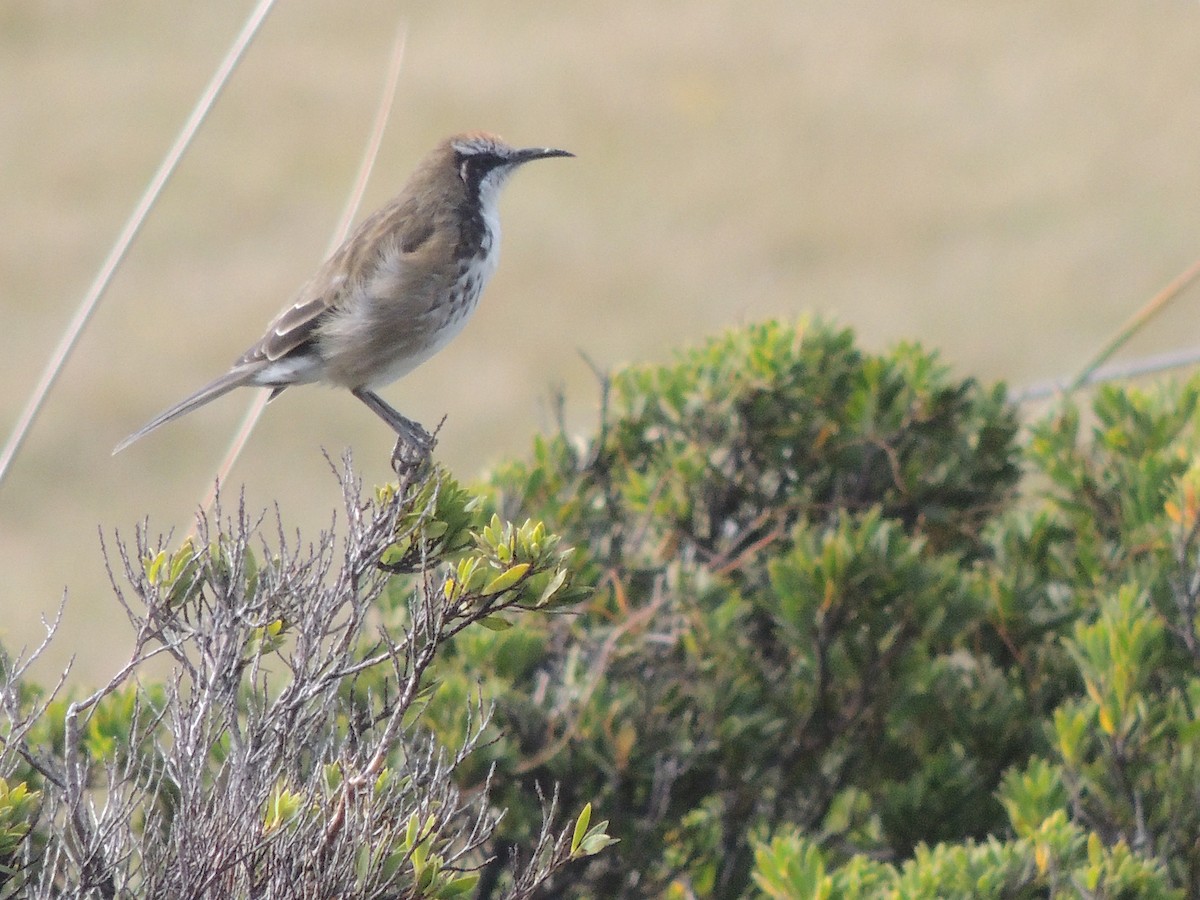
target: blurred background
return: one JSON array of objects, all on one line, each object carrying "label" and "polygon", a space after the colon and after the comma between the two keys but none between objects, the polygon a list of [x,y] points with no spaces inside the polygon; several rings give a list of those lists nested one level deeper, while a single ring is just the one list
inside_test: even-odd
[{"label": "blurred background", "polygon": [[[152,531],[185,533],[252,392],[231,395],[111,457],[113,444],[171,403],[226,369],[320,262],[358,164],[379,96],[398,18],[408,22],[408,49],[390,126],[362,213],[384,203],[435,141],[459,129],[493,129],[515,143],[563,146],[579,156],[523,170],[502,197],[503,260],[475,319],[449,349],[385,394],[399,409],[432,427],[446,414],[438,455],[467,481],[504,456],[526,452],[533,430],[553,425],[552,395],[565,389],[569,422],[582,430],[595,421],[597,389],[580,350],[604,367],[665,359],[672,348],[729,326],[774,316],[826,315],[854,328],[873,350],[910,338],[939,349],[957,372],[1018,385],[1076,371],[1131,313],[1200,254],[1200,4],[1193,2],[818,2],[400,3],[375,0],[280,0],[119,272],[0,493],[0,638],[11,650],[41,638],[40,620],[69,595],[64,625],[39,675],[76,656],[75,682],[104,680],[130,646],[128,627],[108,585],[99,545],[147,518]],[[0,424],[6,438],[55,344],[154,170],[252,5],[249,0],[190,3],[5,0],[0,12]],[[253,511],[277,503],[287,526],[314,538],[339,504],[338,484],[322,454],[352,449],[367,481],[387,480],[390,435],[359,402],[328,390],[302,387],[270,406],[232,478]],[[1194,291],[1139,337],[1126,356],[1192,345],[1200,333]]]}]

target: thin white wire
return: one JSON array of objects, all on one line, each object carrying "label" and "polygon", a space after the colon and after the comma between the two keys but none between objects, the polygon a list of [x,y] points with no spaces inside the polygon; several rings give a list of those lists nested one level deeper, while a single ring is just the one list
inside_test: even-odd
[{"label": "thin white wire", "polygon": [[50,391],[60,375],[93,313],[160,193],[176,168],[188,146],[273,6],[276,0],[259,0],[217,69],[146,189],[72,318],[0,455],[0,486],[5,478],[39,414]]},{"label": "thin white wire", "polygon": [[[1200,347],[1163,353],[1121,363],[1115,363],[1100,367],[1088,375],[1082,383],[1087,385],[1137,377],[1200,363]],[[1045,399],[1068,391],[1074,382],[1073,378],[1039,381],[1012,393],[1013,402],[1022,403]]]},{"label": "thin white wire", "polygon": [[[398,27],[384,89],[364,154],[356,178],[339,222],[333,233],[326,255],[332,254],[345,239],[355,218],[380,149],[393,104],[404,57],[407,33],[405,25],[402,21]],[[208,509],[212,504],[220,488],[242,452],[270,397],[270,389],[262,389],[252,400],[227,450],[213,482],[202,504],[202,509]]]}]

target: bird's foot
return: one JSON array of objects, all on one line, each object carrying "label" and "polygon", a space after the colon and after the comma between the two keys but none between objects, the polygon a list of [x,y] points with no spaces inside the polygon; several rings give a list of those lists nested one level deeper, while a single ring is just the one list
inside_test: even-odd
[{"label": "bird's foot", "polygon": [[416,423],[409,423],[414,427],[399,435],[392,453],[391,465],[398,478],[403,481],[416,477],[429,462],[436,443],[436,438]]}]

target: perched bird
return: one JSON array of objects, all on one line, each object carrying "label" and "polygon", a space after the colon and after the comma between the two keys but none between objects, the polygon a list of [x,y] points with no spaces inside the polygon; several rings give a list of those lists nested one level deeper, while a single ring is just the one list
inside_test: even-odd
[{"label": "perched bird", "polygon": [[497,264],[500,233],[497,205],[498,191],[515,169],[531,160],[574,155],[564,150],[545,148],[516,149],[489,133],[466,133],[444,140],[422,161],[395,199],[366,219],[300,290],[293,304],[272,322],[261,339],[243,354],[226,373],[167,410],[117,445],[114,455],[153,430],[241,386],[270,387],[272,399],[289,386],[316,382],[346,388],[395,430],[400,440],[426,456],[434,444],[429,432],[385,403],[375,390],[402,377],[443,348],[464,326]]}]

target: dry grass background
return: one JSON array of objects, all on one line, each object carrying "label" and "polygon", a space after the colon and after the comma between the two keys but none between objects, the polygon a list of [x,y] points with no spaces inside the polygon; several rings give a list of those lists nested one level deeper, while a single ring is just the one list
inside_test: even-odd
[{"label": "dry grass background", "polygon": [[[281,0],[119,274],[0,495],[0,636],[10,647],[37,638],[40,618],[69,589],[68,617],[53,660],[77,653],[79,681],[100,679],[129,642],[104,577],[96,529],[128,531],[147,514],[154,529],[185,528],[250,394],[223,400],[110,459],[112,445],[151,415],[225,368],[318,264],[370,126],[398,14],[409,21],[408,51],[392,123],[365,205],[381,204],[433,142],[456,129],[490,128],[517,142],[562,145],[579,155],[523,171],[503,198],[504,258],[477,317],[450,350],[386,393],[402,410],[430,424],[448,413],[440,454],[466,479],[527,446],[554,386],[566,386],[573,421],[589,422],[596,394],[579,348],[604,365],[663,358],[668,348],[738,322],[817,311],[853,326],[872,348],[910,337],[939,348],[958,371],[1018,383],[1074,371],[1133,310],[1196,256],[1200,247],[1200,5],[1195,2],[824,2],[563,4],[542,2],[405,4],[375,0]],[[0,416],[7,434],[74,306],[251,4],[7,0],[0,8]],[[255,509],[277,501],[289,525],[312,531],[328,522],[338,491],[319,449],[353,447],[367,479],[387,478],[388,435],[358,402],[320,389],[299,389],[271,406],[234,474]],[[1133,353],[1196,342],[1194,296],[1138,338]]]}]

